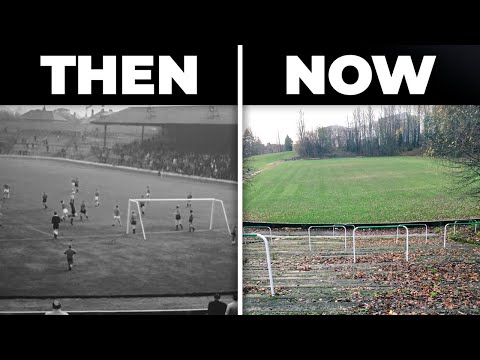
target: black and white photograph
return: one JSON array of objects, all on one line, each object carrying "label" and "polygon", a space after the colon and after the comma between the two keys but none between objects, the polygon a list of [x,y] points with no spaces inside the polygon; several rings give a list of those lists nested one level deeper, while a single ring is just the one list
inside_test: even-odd
[{"label": "black and white photograph", "polygon": [[0,105],[0,181],[2,188],[0,203],[0,312],[5,314],[178,314],[182,315],[237,314],[237,224],[238,220],[237,107],[226,105]]}]

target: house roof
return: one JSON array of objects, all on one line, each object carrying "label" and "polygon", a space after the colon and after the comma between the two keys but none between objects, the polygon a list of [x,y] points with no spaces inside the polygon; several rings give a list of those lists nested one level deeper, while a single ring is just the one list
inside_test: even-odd
[{"label": "house roof", "polygon": [[22,118],[28,120],[52,121],[63,121],[65,122],[70,121],[59,113],[59,112],[43,110],[32,110],[22,115]]},{"label": "house roof", "polygon": [[168,106],[146,107],[132,107],[92,120],[90,124],[109,125],[127,125],[148,126],[193,124],[200,125],[237,125],[237,106],[200,105],[199,106]]}]

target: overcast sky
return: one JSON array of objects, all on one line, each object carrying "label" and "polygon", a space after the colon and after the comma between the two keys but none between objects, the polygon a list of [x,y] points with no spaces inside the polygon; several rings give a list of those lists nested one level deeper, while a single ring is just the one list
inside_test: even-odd
[{"label": "overcast sky", "polygon": [[[353,111],[358,107],[365,109],[369,106],[347,105],[343,105],[299,106],[274,105],[270,106],[244,106],[244,116],[243,131],[248,127],[252,129],[254,135],[258,137],[264,144],[271,143],[277,143],[277,131],[279,134],[281,143],[284,143],[285,136],[287,135],[295,141],[297,140],[297,124],[300,108],[304,113],[305,126],[307,130],[312,130],[320,126],[341,125],[346,126],[347,117],[352,118]],[[377,118],[381,107],[379,106],[373,106]]]},{"label": "overcast sky", "polygon": [[[60,108],[69,108],[72,114],[76,112],[78,117],[84,117],[86,112],[86,107],[91,105],[46,105],[46,110],[52,110]],[[31,110],[39,109],[43,109],[43,105],[1,105],[0,109],[5,108],[11,111],[17,112],[22,114]],[[129,107],[129,105],[104,105],[105,111],[113,110],[111,111],[118,111]],[[94,109],[95,114],[102,109],[102,105],[92,105],[87,111],[90,116],[92,109]]]}]

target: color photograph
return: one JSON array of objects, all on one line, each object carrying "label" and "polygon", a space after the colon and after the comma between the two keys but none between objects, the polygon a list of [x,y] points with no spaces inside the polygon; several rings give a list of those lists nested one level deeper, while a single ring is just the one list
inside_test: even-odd
[{"label": "color photograph", "polygon": [[480,219],[480,157],[480,106],[407,105],[342,106],[247,106],[244,111],[243,146],[243,314],[348,314],[478,314],[480,303],[479,265]]}]

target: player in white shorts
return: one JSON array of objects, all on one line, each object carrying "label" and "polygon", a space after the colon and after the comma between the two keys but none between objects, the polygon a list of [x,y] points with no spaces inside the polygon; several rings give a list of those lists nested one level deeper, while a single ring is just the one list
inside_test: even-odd
[{"label": "player in white shorts", "polygon": [[62,212],[63,216],[62,214],[62,221],[64,221],[66,217],[69,217],[70,213],[69,213],[67,205],[65,204],[63,200],[61,202]]},{"label": "player in white shorts", "polygon": [[3,199],[8,198],[10,198],[10,186],[8,184],[4,184],[3,197]]},{"label": "player in white shorts", "polygon": [[113,211],[113,222],[112,226],[115,226],[115,222],[116,220],[121,227],[121,222],[120,211],[118,206],[117,204]]},{"label": "player in white shorts", "polygon": [[146,198],[149,199],[150,199],[151,194],[149,186],[147,186],[146,191]]},{"label": "player in white shorts", "polygon": [[98,207],[99,205],[99,193],[98,189],[96,189],[95,194],[95,207]]}]

